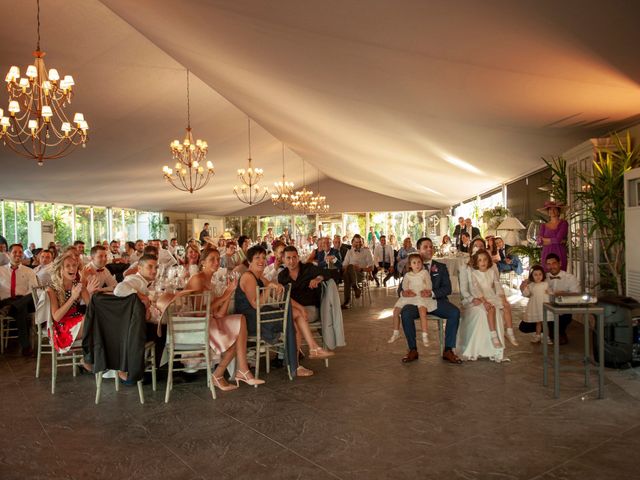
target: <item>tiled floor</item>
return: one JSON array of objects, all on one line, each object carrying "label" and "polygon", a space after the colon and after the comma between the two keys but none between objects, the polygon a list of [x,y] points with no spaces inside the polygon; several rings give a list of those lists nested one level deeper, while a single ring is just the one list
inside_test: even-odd
[{"label": "tiled floor", "polygon": [[[271,371],[266,385],[256,389],[245,386],[212,400],[202,376],[189,383],[176,383],[170,404],[163,404],[163,381],[155,394],[145,386],[146,405],[139,405],[136,388],[124,388],[117,394],[107,381],[100,406],[94,405],[94,384],[92,376],[73,378],[68,370],[60,373],[56,395],[50,395],[48,365],[39,380],[34,378],[34,361],[10,354],[0,357],[0,479],[82,479],[101,478],[210,479],[240,478],[379,479],[429,478],[490,479],[617,479],[640,478],[636,465],[640,443],[640,382],[637,372],[607,370],[606,399],[597,401],[595,390],[585,391],[580,372],[563,371],[561,398],[554,401],[551,389],[541,386],[541,351],[520,334],[520,347],[507,349],[512,362],[502,364],[480,361],[459,366],[443,363],[437,354],[437,334],[433,328],[433,348],[421,350],[420,360],[407,366],[399,362],[406,348],[402,338],[390,346],[386,342],[390,332],[390,310],[395,300],[392,290],[375,289],[373,307],[350,309],[344,317],[348,343],[326,369],[321,362],[304,362],[317,371],[314,377],[289,381],[282,370]],[[569,332],[573,341],[563,352],[579,351],[580,329],[576,327]]]}]

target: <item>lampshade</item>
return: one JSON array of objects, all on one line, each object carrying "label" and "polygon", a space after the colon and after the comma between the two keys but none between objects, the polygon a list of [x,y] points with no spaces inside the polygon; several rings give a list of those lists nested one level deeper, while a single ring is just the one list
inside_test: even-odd
[{"label": "lampshade", "polygon": [[497,227],[497,230],[522,230],[527,228],[515,217],[506,217],[504,221]]}]

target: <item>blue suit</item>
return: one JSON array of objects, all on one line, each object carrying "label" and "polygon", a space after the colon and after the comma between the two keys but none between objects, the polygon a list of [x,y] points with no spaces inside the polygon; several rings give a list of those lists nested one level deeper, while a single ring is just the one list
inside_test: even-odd
[{"label": "blue suit", "polygon": [[[451,282],[446,264],[431,260],[430,276],[431,278],[433,295],[437,302],[437,309],[428,313],[446,319],[445,340],[445,348],[450,349],[455,348],[460,316],[460,311],[456,306],[449,302],[448,297],[452,291]],[[418,307],[414,305],[405,305],[400,312],[403,328],[409,349],[417,349],[415,321],[419,316]]]}]

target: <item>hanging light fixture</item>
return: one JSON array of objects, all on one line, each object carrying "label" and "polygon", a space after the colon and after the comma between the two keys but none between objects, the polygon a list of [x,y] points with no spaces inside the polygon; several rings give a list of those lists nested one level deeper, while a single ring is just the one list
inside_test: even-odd
[{"label": "hanging light fixture", "polygon": [[268,188],[266,187],[261,191],[257,185],[263,176],[263,168],[252,168],[251,145],[251,129],[250,131],[251,121],[248,117],[248,146],[249,152],[247,169],[237,169],[237,175],[242,183],[240,189],[236,184],[234,187],[234,193],[241,202],[251,205],[262,202],[268,196]]},{"label": "hanging light fixture", "polygon": [[294,197],[292,204],[293,208],[298,211],[301,211],[306,214],[309,210],[313,196],[313,191],[306,189],[305,172],[305,164],[304,159],[302,163],[303,169],[303,188],[295,192]]},{"label": "hanging light fixture", "polygon": [[21,77],[19,67],[13,65],[5,77],[9,99],[6,117],[0,108],[0,137],[4,145],[23,157],[36,160],[41,167],[45,160],[60,158],[73,152],[78,145],[86,146],[88,126],[82,113],[75,113],[72,122],[67,116],[64,109],[71,104],[75,82],[71,75],[61,76],[56,69],[46,70],[43,59],[46,53],[40,50],[40,1],[37,0],[37,46],[33,54],[35,58],[34,64],[27,67],[25,77]]},{"label": "hanging light fixture", "polygon": [[[170,144],[170,148],[173,160],[176,161],[175,166],[175,176],[173,170],[165,165],[163,168],[163,173],[165,180],[178,190],[191,193],[202,188],[207,185],[211,177],[215,174],[212,162],[205,159],[208,151],[208,142],[198,139],[194,142],[190,121],[190,92],[189,71],[187,68],[187,126],[185,136],[183,141],[175,140]],[[206,161],[206,172],[202,164]]]},{"label": "hanging light fixture", "polygon": [[293,182],[287,182],[285,178],[285,153],[284,144],[282,144],[282,181],[274,183],[275,192],[271,194],[272,204],[282,211],[287,210],[292,204],[294,195],[293,190],[294,186]]},{"label": "hanging light fixture", "polygon": [[330,206],[326,202],[326,197],[320,194],[320,182],[319,178],[320,176],[320,172],[317,168],[317,195],[313,197],[310,202],[310,206],[309,209],[310,213],[325,213],[329,211]]}]

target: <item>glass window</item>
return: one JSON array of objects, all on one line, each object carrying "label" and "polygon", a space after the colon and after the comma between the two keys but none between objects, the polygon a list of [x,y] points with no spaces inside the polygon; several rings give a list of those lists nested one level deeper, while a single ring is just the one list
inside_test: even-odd
[{"label": "glass window", "polygon": [[407,212],[408,216],[407,221],[407,233],[411,238],[415,246],[417,240],[425,235],[425,220],[423,211],[415,211],[413,212]]},{"label": "glass window", "polygon": [[362,213],[350,213],[344,215],[345,229],[346,230],[345,234],[350,242],[355,234],[359,234],[365,237],[366,223],[366,214]]},{"label": "glass window", "polygon": [[319,223],[322,227],[323,235],[333,237],[334,235],[338,235],[343,236],[343,221],[342,214],[323,214],[319,216]]},{"label": "glass window", "polygon": [[131,241],[136,241],[139,237],[137,233],[136,224],[136,211],[132,210],[124,209],[124,222],[125,236],[124,240]]},{"label": "glass window", "polygon": [[75,217],[75,239],[85,242],[85,247],[88,252],[91,246],[91,234],[90,211],[90,207],[84,206],[76,206],[75,209],[76,214]]},{"label": "glass window", "polygon": [[22,244],[26,248],[28,245],[28,224],[29,206],[27,202],[22,202],[18,201],[16,204],[17,233],[17,241]]},{"label": "glass window", "polygon": [[249,217],[242,217],[242,234],[248,237],[254,241],[257,237],[257,216],[251,216]]},{"label": "glass window", "polygon": [[266,236],[268,228],[272,228],[273,234],[276,237],[280,236],[284,231],[286,227],[290,233],[292,229],[291,224],[291,215],[280,215],[276,216],[266,216],[260,217],[260,237]]},{"label": "glass window", "polygon": [[119,208],[111,208],[112,222],[112,239],[118,240],[122,242],[126,241],[126,233],[124,228],[123,219],[122,215],[123,209]]},{"label": "glass window", "polygon": [[296,243],[297,245],[301,245],[305,242],[308,235],[314,235],[316,228],[316,214],[310,214],[308,215],[296,215],[294,218],[295,227],[294,225],[294,232]]},{"label": "glass window", "polygon": [[107,215],[106,208],[102,207],[93,207],[94,229],[94,243],[101,243],[106,240],[107,241],[109,240],[108,236]]},{"label": "glass window", "polygon": [[146,241],[152,239],[150,235],[149,214],[148,212],[137,212],[138,214],[137,218],[138,226],[138,232],[139,238]]},{"label": "glass window", "polygon": [[16,234],[16,203],[12,201],[3,201],[4,209],[4,216],[5,224],[4,237],[6,238],[9,245],[17,241]]},{"label": "glass window", "polygon": [[39,221],[54,221],[54,204],[50,203],[34,202],[34,220]]},{"label": "glass window", "polygon": [[54,223],[55,241],[60,243],[64,247],[72,245],[73,207],[70,205],[64,205],[56,204],[54,211],[55,212]]},{"label": "glass window", "polygon": [[157,212],[149,212],[149,229],[151,238],[160,240],[167,239],[168,233],[168,229],[164,227],[162,216]]},{"label": "glass window", "polygon": [[230,237],[236,237],[240,235],[241,221],[241,217],[237,216],[231,216],[229,217],[225,217],[224,223],[225,235],[228,235]]}]

